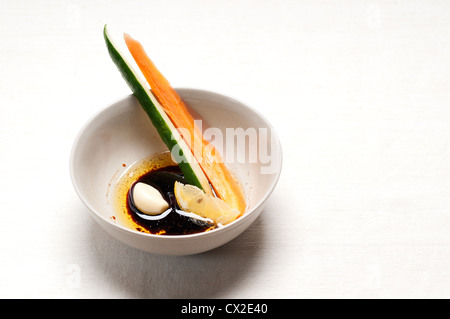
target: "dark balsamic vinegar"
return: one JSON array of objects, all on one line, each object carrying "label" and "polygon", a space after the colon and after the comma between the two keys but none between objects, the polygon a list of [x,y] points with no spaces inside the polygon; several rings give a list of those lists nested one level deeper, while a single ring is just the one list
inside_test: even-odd
[{"label": "dark balsamic vinegar", "polygon": [[[141,176],[130,188],[127,195],[127,209],[128,213],[134,222],[144,229],[154,234],[175,235],[184,235],[197,233],[206,231],[215,227],[214,225],[198,219],[183,215],[177,203],[174,193],[174,185],[176,181],[185,183],[185,179],[178,166],[167,166],[149,172]],[[139,211],[134,204],[132,194],[134,185],[139,182],[146,183],[159,190],[164,199],[169,203],[170,208],[162,214],[154,216],[147,215]]]}]

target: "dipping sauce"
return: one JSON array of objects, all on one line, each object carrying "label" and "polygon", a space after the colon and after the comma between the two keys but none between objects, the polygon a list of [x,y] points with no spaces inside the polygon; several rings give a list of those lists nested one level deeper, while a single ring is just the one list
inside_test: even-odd
[{"label": "dipping sauce", "polygon": [[[127,227],[142,232],[161,235],[185,235],[203,232],[213,229],[217,227],[211,220],[180,210],[174,194],[174,187],[175,181],[185,183],[184,177],[178,166],[171,161],[170,153],[166,152],[144,160],[131,165],[120,178],[117,186],[116,195],[117,201],[116,205],[119,210],[119,222],[123,224]],[[168,203],[170,208],[158,215],[149,215],[145,214],[138,209],[134,203],[133,196],[133,187],[139,182],[147,184],[157,189]]]},{"label": "dipping sauce", "polygon": [[[178,205],[174,193],[174,187],[175,181],[185,183],[184,177],[178,166],[169,166],[151,171],[138,178],[136,182],[131,187],[128,193],[127,200],[127,205],[128,213],[136,224],[147,230],[153,234],[180,235],[184,235],[202,232],[215,228],[215,225],[207,220],[194,218],[188,213],[181,210]],[[169,209],[158,215],[148,215],[141,212],[134,204],[132,193],[133,187],[140,182],[150,185],[158,190],[169,205]]]}]

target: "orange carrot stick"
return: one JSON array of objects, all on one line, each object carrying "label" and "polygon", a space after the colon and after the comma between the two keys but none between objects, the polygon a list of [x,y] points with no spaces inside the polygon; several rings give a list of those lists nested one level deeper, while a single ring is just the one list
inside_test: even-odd
[{"label": "orange carrot stick", "polygon": [[155,96],[174,125],[177,128],[204,172],[218,197],[222,199],[242,213],[245,212],[246,205],[242,189],[225,165],[220,154],[213,145],[204,139],[202,133],[194,124],[194,119],[184,103],[165,77],[159,71],[150,59],[141,44],[137,41],[133,39],[126,33],[124,37],[128,48],[144,76],[148,82]]}]

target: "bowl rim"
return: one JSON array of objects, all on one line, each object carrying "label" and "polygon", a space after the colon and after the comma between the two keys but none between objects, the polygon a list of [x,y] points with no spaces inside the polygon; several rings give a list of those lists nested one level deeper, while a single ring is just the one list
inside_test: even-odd
[{"label": "bowl rim", "polygon": [[128,99],[135,98],[133,94],[126,95],[115,100],[96,112],[86,121],[77,134],[72,145],[69,162],[69,168],[72,184],[79,198],[92,214],[119,230],[138,236],[168,240],[174,240],[212,236],[218,232],[223,232],[229,229],[233,228],[247,220],[255,212],[266,202],[274,190],[279,180],[283,165],[283,155],[282,146],[278,134],[270,122],[260,112],[241,100],[227,94],[207,89],[184,87],[174,87],[177,92],[187,91],[210,94],[222,98],[228,99],[247,108],[261,118],[265,124],[270,130],[275,141],[277,147],[279,151],[278,154],[279,169],[275,173],[276,175],[267,189],[264,195],[254,206],[251,210],[247,211],[241,216],[229,224],[219,227],[209,231],[192,234],[182,235],[159,235],[140,232],[115,223],[102,215],[92,206],[79,188],[74,165],[75,159],[80,141],[88,127],[103,113],[107,113]]}]

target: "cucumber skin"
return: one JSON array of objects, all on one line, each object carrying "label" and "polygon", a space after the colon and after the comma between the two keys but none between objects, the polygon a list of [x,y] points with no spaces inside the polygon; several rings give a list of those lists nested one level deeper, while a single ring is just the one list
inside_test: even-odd
[{"label": "cucumber skin", "polygon": [[[169,149],[171,151],[174,146],[179,144],[176,140],[172,138],[172,132],[149,97],[146,89],[141,85],[130,67],[110,40],[107,34],[106,24],[103,33],[107,48],[110,56],[113,61],[135,96],[138,100],[141,106],[147,114],[163,141]],[[183,173],[187,183],[196,186],[204,191],[204,189],[184,155],[181,147],[179,147],[179,154],[183,159],[178,165]]]}]

